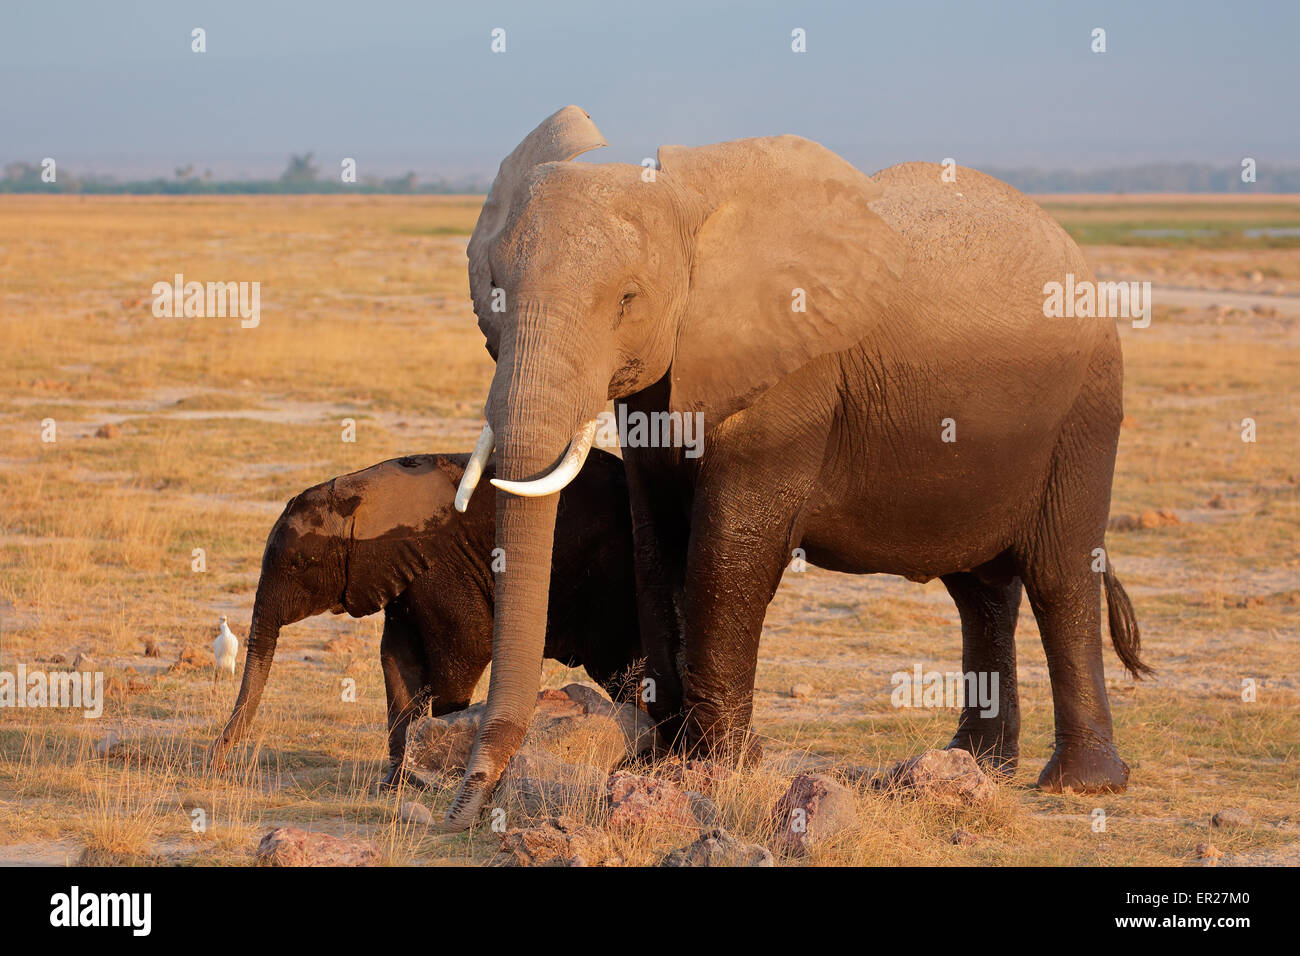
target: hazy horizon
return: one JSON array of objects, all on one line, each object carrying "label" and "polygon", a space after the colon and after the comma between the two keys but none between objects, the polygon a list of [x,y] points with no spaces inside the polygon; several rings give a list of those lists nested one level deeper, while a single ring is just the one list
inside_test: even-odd
[{"label": "hazy horizon", "polygon": [[[638,162],[664,143],[693,144],[790,131],[817,139],[865,170],[905,160],[954,158],[966,166],[1087,170],[1165,162],[1192,162],[1232,168],[1248,155],[1264,166],[1300,165],[1300,125],[1294,122],[1300,67],[1292,49],[1300,27],[1300,4],[1267,3],[1239,9],[1207,2],[1131,4],[1102,2],[1076,9],[1021,3],[840,7],[836,4],[663,2],[652,6],[579,2],[544,9],[521,3],[491,3],[460,9],[394,1],[358,6],[331,0],[297,10],[238,2],[173,6],[153,0],[107,5],[84,3],[7,9],[0,37],[0,81],[10,93],[0,104],[0,164],[54,157],[64,171],[126,178],[164,177],[190,163],[218,179],[275,177],[291,153],[314,152],[323,176],[334,174],[342,157],[356,157],[362,177],[416,172],[422,179],[490,179],[501,158],[543,117],[569,102],[587,108],[612,145],[590,159]],[[206,29],[207,53],[190,52],[192,27]],[[1107,53],[1090,51],[1092,28],[1106,29]],[[491,53],[491,30],[505,28],[507,52]],[[790,32],[806,29],[807,53],[792,53]]]}]

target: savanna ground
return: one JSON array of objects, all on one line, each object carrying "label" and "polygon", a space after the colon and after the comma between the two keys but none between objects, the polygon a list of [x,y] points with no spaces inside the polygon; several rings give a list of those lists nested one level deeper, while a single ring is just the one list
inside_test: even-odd
[{"label": "savanna ground", "polygon": [[[396,820],[400,800],[420,799],[440,815],[452,791],[377,795],[372,786],[386,766],[383,687],[377,658],[381,618],[320,617],[286,628],[244,764],[231,778],[207,775],[203,757],[229,711],[238,685],[203,668],[170,667],[190,647],[206,662],[220,613],[244,639],[266,533],[288,497],[305,486],[404,453],[470,449],[491,368],[467,300],[464,246],[480,205],[477,198],[7,198],[0,205],[0,668],[61,669],[85,652],[107,676],[104,717],[50,709],[0,710],[0,862],[250,863],[260,834],[282,823],[368,836],[393,863],[486,862],[500,841],[487,827],[452,836]],[[1194,864],[1196,844],[1211,840],[1231,863],[1297,862],[1300,843],[1297,456],[1300,299],[1259,306],[1258,294],[1300,294],[1300,201],[1279,199],[1057,197],[1046,204],[1083,243],[1098,276],[1155,281],[1155,319],[1147,330],[1120,323],[1126,362],[1126,411],[1111,513],[1174,512],[1178,523],[1109,533],[1108,550],[1134,601],[1157,680],[1134,682],[1105,649],[1118,746],[1134,770],[1127,794],[1106,797],[1052,796],[1031,788],[1052,747],[1052,702],[1036,626],[1025,603],[1018,634],[1023,722],[1021,770],[988,811],[939,810],[862,791],[859,825],[811,855],[813,864]],[[941,585],[810,570],[788,573],[766,620],[753,716],[769,759],[721,788],[723,824],[744,839],[769,842],[768,810],[799,766],[884,765],[948,741],[956,710],[892,708],[890,674],[903,670],[960,671],[958,616]],[[261,281],[261,325],[243,330],[237,319],[155,319],[150,288],[180,272],[189,280]],[[648,862],[688,837],[646,833],[617,846],[626,862]],[[1212,813],[1242,807],[1255,821],[1244,829],[1210,829]],[[95,757],[95,746],[113,732],[125,742],[118,756]],[[548,661],[546,686],[585,677]],[[1161,306],[1161,286],[1180,287],[1183,304]],[[980,838],[972,847],[950,843],[958,825]],[[1242,442],[1242,418],[1257,421],[1258,442]],[[342,678],[357,680],[356,703],[341,700]],[[205,549],[206,572],[192,571],[193,548]],[[41,441],[45,418],[56,420],[56,442]],[[207,832],[192,831],[194,809],[206,811]],[[356,442],[341,441],[346,418],[356,421]],[[1105,832],[1093,830],[1094,809],[1106,811]],[[1255,701],[1243,701],[1243,679],[1255,681]],[[811,696],[791,697],[793,683],[811,684]]]}]

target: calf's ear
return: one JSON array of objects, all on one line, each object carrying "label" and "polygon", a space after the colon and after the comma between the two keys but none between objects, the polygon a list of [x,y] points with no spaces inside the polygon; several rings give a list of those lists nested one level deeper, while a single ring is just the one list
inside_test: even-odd
[{"label": "calf's ear", "polygon": [[344,606],[352,616],[363,616],[381,610],[429,567],[430,546],[447,524],[459,517],[452,507],[457,485],[439,465],[436,456],[417,456],[393,460],[335,479],[334,500],[340,515],[349,518],[345,554]]}]

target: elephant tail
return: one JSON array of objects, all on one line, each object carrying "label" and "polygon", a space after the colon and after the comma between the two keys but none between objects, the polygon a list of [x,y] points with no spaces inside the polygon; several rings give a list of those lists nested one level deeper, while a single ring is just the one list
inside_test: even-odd
[{"label": "elephant tail", "polygon": [[1128,671],[1137,679],[1155,674],[1155,670],[1140,659],[1140,631],[1131,601],[1115,573],[1108,559],[1104,571],[1104,586],[1108,611],[1108,622],[1112,643],[1116,653]]}]

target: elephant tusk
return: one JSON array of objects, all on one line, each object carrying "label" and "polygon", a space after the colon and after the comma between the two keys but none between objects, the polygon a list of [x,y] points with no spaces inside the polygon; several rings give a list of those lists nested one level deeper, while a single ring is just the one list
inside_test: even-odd
[{"label": "elephant tusk", "polygon": [[493,478],[491,484],[502,491],[525,497],[543,497],[560,492],[578,475],[591,449],[600,421],[594,418],[582,426],[575,434],[563,458],[551,472],[537,479],[519,482]]},{"label": "elephant tusk", "polygon": [[454,507],[459,512],[465,512],[474,491],[481,478],[484,469],[492,454],[494,443],[494,436],[491,425],[485,424],[465,469],[454,500]]}]

